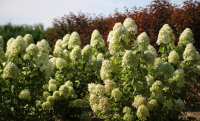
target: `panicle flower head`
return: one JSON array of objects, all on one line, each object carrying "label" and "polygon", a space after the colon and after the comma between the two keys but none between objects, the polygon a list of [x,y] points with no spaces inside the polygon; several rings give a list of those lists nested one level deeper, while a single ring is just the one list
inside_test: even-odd
[{"label": "panicle flower head", "polygon": [[121,116],[117,113],[115,113],[112,118],[112,120],[120,120],[121,118]]},{"label": "panicle flower head", "polygon": [[105,80],[111,77],[111,73],[114,71],[114,67],[113,63],[109,60],[103,60],[100,72],[101,79],[104,80]]},{"label": "panicle flower head", "polygon": [[123,120],[128,121],[132,121],[133,119],[131,118],[133,118],[130,113],[126,113],[125,115],[124,113]]},{"label": "panicle flower head", "polygon": [[33,38],[31,34],[26,34],[23,38],[26,44],[26,48],[27,47],[31,44],[35,42],[34,41]]},{"label": "panicle flower head", "polygon": [[4,48],[4,40],[2,36],[0,36],[0,48]]},{"label": "panicle flower head", "polygon": [[88,83],[88,91],[93,94],[95,94],[96,89],[96,85],[94,83],[90,83],[89,85]]},{"label": "panicle flower head", "polygon": [[92,34],[90,42],[90,46],[94,47],[97,46],[101,46],[99,45],[104,44],[103,46],[105,46],[104,40],[103,39],[101,35],[97,29],[95,29]]},{"label": "panicle flower head", "polygon": [[53,96],[48,96],[47,98],[47,102],[51,102],[50,103],[52,106],[54,104],[54,100]]},{"label": "panicle flower head", "polygon": [[66,83],[65,81],[65,85],[69,87],[73,87],[73,83],[71,81],[67,81]]},{"label": "panicle flower head", "polygon": [[150,92],[158,92],[163,89],[163,85],[161,81],[157,80],[156,80],[153,84],[151,88],[150,87]]},{"label": "panicle flower head", "polygon": [[180,56],[179,57],[178,53],[174,50],[170,52],[168,58],[168,62],[170,63],[177,64],[179,60]]},{"label": "panicle flower head", "polygon": [[130,32],[134,34],[138,33],[137,32],[137,25],[136,25],[134,20],[131,18],[127,18],[125,19],[123,24],[126,29]]},{"label": "panicle flower head", "polygon": [[104,114],[109,111],[111,107],[107,99],[108,98],[102,98],[99,100],[99,104],[98,107],[102,114],[103,113]]},{"label": "panicle flower head", "polygon": [[28,89],[23,89],[25,90],[22,90],[18,96],[20,99],[26,99],[30,100],[31,99],[30,92]]},{"label": "panicle flower head", "polygon": [[12,78],[16,79],[20,77],[20,73],[19,70],[15,64],[11,62],[9,62],[3,70],[3,76],[4,80],[6,78]]},{"label": "panicle flower head", "polygon": [[155,61],[155,54],[151,51],[146,51],[144,52],[144,56],[145,58],[147,63],[151,65],[153,65]]},{"label": "panicle flower head", "polygon": [[171,83],[175,81],[177,82],[177,86],[179,87],[183,87],[184,85],[185,79],[184,75],[185,77],[184,70],[183,69],[179,69],[175,71],[174,71],[173,75],[170,79],[169,77],[169,82]]},{"label": "panicle flower head", "polygon": [[48,89],[50,91],[55,91],[57,88],[58,87],[54,84],[49,84]]},{"label": "panicle flower head", "polygon": [[132,105],[137,108],[141,105],[147,105],[146,97],[144,97],[141,95],[137,95],[134,99],[134,103],[133,101]]},{"label": "panicle flower head", "polygon": [[120,23],[115,23],[114,27],[113,28],[113,34],[114,38],[118,39],[118,41],[127,39],[129,37],[129,33],[127,29],[121,24],[123,23],[118,22]]},{"label": "panicle flower head", "polygon": [[19,54],[23,55],[25,52],[26,48],[26,44],[24,40],[21,36],[19,36],[15,39],[16,40],[12,42],[11,46],[10,51],[12,51],[12,55],[14,56],[18,56],[18,54]]},{"label": "panicle flower head", "polygon": [[53,84],[57,85],[57,81],[54,79],[50,79],[49,82],[49,84]]},{"label": "panicle flower head", "polygon": [[47,65],[49,61],[49,57],[47,53],[45,53],[39,52],[38,55],[36,62],[36,65],[39,69],[40,67],[41,72],[42,71],[46,69],[46,63]]},{"label": "panicle flower head", "polygon": [[62,42],[63,40],[62,39],[58,39],[56,42],[55,47],[59,47],[62,48]]},{"label": "panicle flower head", "polygon": [[156,58],[157,56],[157,52],[155,48],[151,45],[149,43],[148,48],[147,52],[148,51],[149,51],[153,53]]},{"label": "panicle flower head", "polygon": [[148,108],[144,105],[140,105],[137,110],[137,113],[136,114],[138,118],[147,117],[149,116],[149,112]]},{"label": "panicle flower head", "polygon": [[100,99],[99,98],[99,97],[94,94],[90,94],[90,96],[89,101],[91,105],[98,104]]},{"label": "panicle flower head", "polygon": [[173,104],[174,103],[170,100],[165,100],[163,104],[164,106],[165,107],[166,107],[170,110],[172,110]]},{"label": "panicle flower head", "polygon": [[173,73],[174,72],[174,68],[172,67],[170,63],[166,62],[164,63],[163,63],[159,70],[161,70],[159,71],[167,77],[170,77]]},{"label": "panicle flower head", "polygon": [[159,69],[162,65],[164,63],[162,59],[158,57],[155,59],[154,66],[154,68],[157,69]]},{"label": "panicle flower head", "polygon": [[184,60],[189,61],[194,61],[199,59],[199,54],[195,49],[195,48],[192,43],[191,43],[187,44],[187,45],[183,53],[183,56]]},{"label": "panicle flower head", "polygon": [[131,113],[131,108],[126,106],[123,108],[123,113]]},{"label": "panicle flower head", "polygon": [[113,39],[109,41],[109,47],[108,48],[111,55],[113,55],[117,53],[119,49],[120,45],[120,41],[116,38],[113,38]]},{"label": "panicle flower head", "polygon": [[126,50],[126,51],[122,59],[122,67],[125,68],[131,69],[132,68],[137,67],[139,63],[139,59],[135,56],[131,50]]},{"label": "panicle flower head", "polygon": [[117,86],[115,82],[111,80],[107,79],[105,81],[104,79],[105,87],[105,93],[108,95],[110,95],[113,89],[115,89]]},{"label": "panicle flower head", "polygon": [[47,47],[44,42],[38,41],[36,45],[37,45],[40,51],[40,52],[45,53],[47,53],[48,55],[49,51]]},{"label": "panicle flower head", "polygon": [[60,85],[59,91],[60,95],[62,95],[67,98],[69,95],[69,90],[68,86],[64,85],[62,85],[61,87]]},{"label": "panicle flower head", "polygon": [[185,106],[184,102],[180,99],[178,99],[177,101],[176,99],[175,106],[176,110],[181,111],[185,108]]},{"label": "panicle flower head", "polygon": [[99,53],[97,56],[97,59],[104,59],[104,57],[103,53]]},{"label": "panicle flower head", "polygon": [[136,41],[138,48],[139,51],[146,51],[148,49],[149,41],[148,34],[147,36],[146,32],[141,33],[137,38]]},{"label": "panicle flower head", "polygon": [[148,86],[152,86],[152,85],[154,82],[154,77],[148,74],[146,77],[145,75],[147,83]]},{"label": "panicle flower head", "polygon": [[53,94],[54,101],[55,99],[58,100],[62,99],[62,97],[60,95],[59,91],[54,91]]},{"label": "panicle flower head", "polygon": [[82,55],[81,53],[82,57],[82,59],[85,63],[86,62],[90,59],[91,59],[92,55],[92,49],[90,45],[86,45],[82,50]]},{"label": "panicle flower head", "polygon": [[63,38],[62,44],[62,48],[65,49],[67,49],[68,43],[70,38],[70,34],[66,34]]},{"label": "panicle flower head", "polygon": [[111,42],[114,38],[114,31],[113,30],[109,32],[107,42]]},{"label": "panicle flower head", "polygon": [[117,101],[121,100],[122,94],[122,92],[117,88],[116,88],[112,90],[111,96],[114,97],[115,101]]},{"label": "panicle flower head", "polygon": [[148,101],[148,106],[149,110],[153,110],[154,108],[154,107],[158,106],[157,101],[154,99],[150,99],[152,100]]},{"label": "panicle flower head", "polygon": [[79,62],[82,56],[81,55],[81,50],[79,46],[78,46],[74,47],[74,48],[70,54],[70,57],[72,61],[78,61]]},{"label": "panicle flower head", "polygon": [[164,29],[161,29],[159,32],[157,40],[156,44],[157,43],[159,45],[164,44],[168,44],[170,41],[170,37],[168,31]]},{"label": "panicle flower head", "polygon": [[45,110],[47,110],[51,108],[51,103],[47,101],[42,104],[42,108]]},{"label": "panicle flower head", "polygon": [[101,96],[105,94],[105,87],[103,85],[99,84],[98,83],[95,87],[96,89],[95,90],[95,94]]},{"label": "panicle flower head", "polygon": [[170,45],[174,45],[175,35],[173,34],[173,30],[171,28],[168,24],[164,24],[162,28],[160,29],[164,29],[168,32],[170,39],[169,45],[170,43]]},{"label": "panicle flower head", "polygon": [[28,53],[31,57],[36,58],[39,52],[39,49],[37,45],[33,44],[29,44],[29,45],[26,49],[26,53]]},{"label": "panicle flower head", "polygon": [[44,93],[43,91],[43,96],[46,100],[48,96],[49,97],[51,94],[47,91],[45,91]]},{"label": "panicle flower head", "polygon": [[11,45],[14,40],[15,42],[15,39],[14,38],[10,38],[7,42],[6,46],[7,44],[6,51],[10,51]]},{"label": "panicle flower head", "polygon": [[190,43],[194,43],[192,42],[194,41],[193,34],[190,28],[186,28],[181,34],[179,38],[178,46],[186,45]]},{"label": "panicle flower head", "polygon": [[61,70],[65,67],[66,67],[67,63],[64,59],[60,58],[56,58],[56,67]]},{"label": "panicle flower head", "polygon": [[79,34],[77,32],[73,32],[70,37],[69,39],[68,46],[68,47],[70,50],[77,46],[80,46],[81,44],[81,42]]}]

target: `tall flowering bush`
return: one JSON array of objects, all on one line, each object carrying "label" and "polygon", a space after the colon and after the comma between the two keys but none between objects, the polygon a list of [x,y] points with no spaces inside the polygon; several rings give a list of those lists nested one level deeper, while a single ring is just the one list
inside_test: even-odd
[{"label": "tall flowering bush", "polygon": [[[81,48],[82,42],[79,33],[75,32],[71,34],[67,34],[61,39],[57,40],[53,51],[53,55],[49,55],[51,49],[47,41],[43,39],[35,44],[31,34],[28,34],[23,37],[19,36],[15,38],[10,38],[5,45],[2,35],[0,38],[0,101],[0,120],[67,120],[69,119],[74,120],[79,119],[82,121],[90,121],[93,116],[96,115],[105,120],[123,120],[127,121],[138,120],[179,120],[186,107],[194,107],[199,106],[194,97],[196,96],[194,90],[198,82],[200,70],[200,56],[193,45],[194,39],[191,29],[187,28],[181,34],[177,46],[174,42],[174,32],[168,24],[164,24],[160,30],[157,39],[157,43],[159,47],[158,51],[150,44],[148,35],[145,31],[136,37],[138,29],[135,21],[131,18],[126,18],[123,23],[116,23],[110,32],[107,39],[108,47],[108,52],[102,35],[98,30],[94,30],[91,34],[90,43]],[[3,48],[7,48],[5,52]]]},{"label": "tall flowering bush", "polygon": [[88,90],[90,94],[89,98],[89,102],[92,109],[97,115],[107,120],[123,120],[127,121],[138,120],[179,120],[179,116],[184,112],[186,107],[191,106],[191,103],[195,103],[193,99],[187,97],[188,92],[192,92],[193,86],[197,84],[199,77],[199,71],[200,57],[193,44],[193,38],[191,30],[188,28],[181,34],[177,47],[174,42],[175,39],[173,31],[167,23],[160,29],[156,43],[159,45],[158,53],[155,48],[149,44],[149,37],[145,32],[141,33],[135,40],[134,36],[137,32],[137,27],[134,20],[128,17],[123,23],[116,23],[108,37],[108,51],[103,61],[100,71],[100,76],[103,81],[103,84],[97,83],[92,83],[88,84]]}]

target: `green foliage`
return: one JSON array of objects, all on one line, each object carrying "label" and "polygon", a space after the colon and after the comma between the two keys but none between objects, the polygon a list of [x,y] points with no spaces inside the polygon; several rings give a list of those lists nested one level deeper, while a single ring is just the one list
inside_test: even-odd
[{"label": "green foliage", "polygon": [[0,27],[0,31],[1,35],[3,38],[5,42],[4,41],[5,45],[3,46],[5,46],[8,40],[13,37],[14,38],[15,38],[20,35],[24,37],[27,34],[31,34],[33,38],[34,42],[34,43],[38,43],[36,42],[39,41],[43,39],[46,39],[45,34],[46,34],[46,30],[44,30],[44,26],[41,24],[37,24],[30,26],[32,25],[14,25],[11,23],[9,23],[5,25],[1,25]]}]

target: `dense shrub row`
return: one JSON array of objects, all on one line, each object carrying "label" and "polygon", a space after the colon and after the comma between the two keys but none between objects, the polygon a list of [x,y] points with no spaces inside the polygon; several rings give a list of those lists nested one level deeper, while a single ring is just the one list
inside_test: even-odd
[{"label": "dense shrub row", "polygon": [[70,120],[91,121],[91,117],[96,116],[107,121],[120,121],[147,120],[152,121],[159,120],[163,121],[168,120],[172,121],[185,120],[181,117],[187,108],[199,108],[200,104],[196,99],[197,94],[193,91],[195,89],[199,90],[200,66],[200,56],[193,45],[194,41],[193,35],[191,29],[187,28],[181,33],[177,46],[174,43],[175,37],[171,28],[168,24],[164,24],[160,30],[157,39],[156,44],[160,46],[158,51],[150,44],[148,35],[144,31],[136,39],[137,27],[134,20],[130,18],[126,18],[123,23],[117,22],[109,33],[108,40],[108,51],[106,51],[106,46],[102,37],[98,30],[93,30],[89,44],[81,48],[81,40],[78,33],[67,34],[56,42],[53,55],[49,55],[51,49],[47,41],[43,39],[34,45],[32,35],[28,34],[25,37],[19,36],[10,39],[6,44],[6,51],[3,50],[5,44],[3,37],[0,35],[0,120]]},{"label": "dense shrub row", "polygon": [[175,42],[177,43],[179,37],[182,31],[186,28],[190,28],[193,32],[195,42],[194,45],[198,48],[200,48],[200,39],[199,35],[200,31],[200,2],[189,0],[185,1],[182,7],[175,5],[171,4],[168,0],[153,0],[151,4],[144,8],[139,8],[134,7],[130,10],[126,8],[124,13],[120,13],[116,10],[114,14],[110,14],[110,15],[106,17],[102,14],[98,15],[94,15],[82,13],[80,11],[78,15],[71,13],[60,18],[55,18],[53,22],[54,27],[48,30],[47,31],[46,37],[49,39],[53,49],[54,45],[57,40],[62,38],[67,32],[69,34],[76,30],[79,34],[82,42],[81,47],[89,43],[90,37],[94,29],[98,29],[102,36],[104,40],[106,40],[109,32],[112,28],[116,22],[123,22],[125,18],[130,17],[134,19],[138,27],[138,34],[136,34],[136,38],[141,32],[145,31],[149,37],[150,43],[154,46],[156,46],[155,41],[156,43],[158,33],[160,28],[165,24],[169,24],[173,30],[176,38]]},{"label": "dense shrub row", "polygon": [[46,32],[46,30],[44,30],[44,26],[41,24],[37,24],[30,26],[32,25],[14,25],[10,23],[3,25],[0,26],[0,32],[1,36],[3,36],[5,43],[4,47],[7,47],[5,46],[7,42],[11,37],[15,38],[20,35],[23,36],[25,36],[27,34],[31,34],[34,41],[34,43],[38,43],[36,42],[46,38],[45,36]]}]

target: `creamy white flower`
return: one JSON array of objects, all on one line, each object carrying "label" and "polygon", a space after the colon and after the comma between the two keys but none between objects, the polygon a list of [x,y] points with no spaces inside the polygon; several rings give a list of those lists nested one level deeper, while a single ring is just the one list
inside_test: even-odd
[{"label": "creamy white flower", "polygon": [[145,105],[146,107],[147,104],[146,97],[144,97],[141,95],[137,95],[134,99],[134,103],[133,101],[132,105],[137,108],[141,105]]},{"label": "creamy white flower", "polygon": [[180,56],[179,57],[178,53],[174,50],[170,52],[168,58],[168,62],[170,63],[177,64],[179,60]]},{"label": "creamy white flower", "polygon": [[62,48],[65,49],[67,49],[68,43],[70,38],[70,34],[66,34],[63,38],[62,44]]},{"label": "creamy white flower", "polygon": [[43,91],[43,96],[46,100],[48,96],[49,97],[51,94],[47,91],[45,91],[44,93]]},{"label": "creamy white flower", "polygon": [[126,113],[125,115],[124,113],[123,120],[128,121],[132,121],[133,119],[131,118],[133,118],[130,113]]},{"label": "creamy white flower", "polygon": [[30,100],[31,99],[30,92],[28,89],[23,89],[25,90],[22,90],[18,96],[20,99],[26,99]]},{"label": "creamy white flower", "polygon": [[101,98],[99,101],[98,109],[102,112],[101,113],[105,114],[106,113],[110,110],[111,107],[107,99],[108,98]]},{"label": "creamy white flower", "polygon": [[45,110],[49,110],[51,107],[51,103],[47,101],[42,104],[42,108]]},{"label": "creamy white flower", "polygon": [[122,96],[122,92],[117,88],[116,88],[112,90],[111,96],[114,97],[115,101],[120,101]]},{"label": "creamy white flower", "polygon": [[194,47],[192,43],[191,43],[187,44],[187,45],[183,53],[183,56],[184,60],[189,61],[194,61],[199,59],[199,54]]},{"label": "creamy white flower", "polygon": [[82,54],[80,55],[82,55],[82,59],[84,62],[88,62],[89,60],[90,58],[91,60],[92,54],[92,49],[90,45],[86,45],[82,50]]},{"label": "creamy white flower", "polygon": [[100,72],[101,79],[104,80],[105,80],[111,77],[112,76],[111,73],[114,72],[114,67],[113,63],[109,60],[103,60]]},{"label": "creamy white flower", "polygon": [[139,51],[146,51],[148,49],[149,41],[148,34],[147,36],[146,32],[141,33],[139,36],[138,36],[136,40],[137,46]]},{"label": "creamy white flower", "polygon": [[137,113],[136,114],[138,118],[147,117],[149,116],[149,112],[148,108],[144,105],[140,105],[137,110]]},{"label": "creamy white flower", "polygon": [[123,24],[126,29],[130,32],[134,34],[138,33],[137,32],[137,25],[136,25],[134,20],[131,18],[126,18]]},{"label": "creamy white flower", "polygon": [[70,57],[72,61],[76,61],[80,62],[81,58],[82,58],[81,54],[81,50],[79,46],[78,46],[74,47],[74,48],[70,54]]},{"label": "creamy white flower", "polygon": [[16,65],[14,63],[10,62],[9,62],[3,70],[3,76],[4,80],[6,78],[15,78],[15,79],[20,77],[20,72]]},{"label": "creamy white flower", "polygon": [[167,44],[170,43],[170,37],[168,31],[164,29],[161,29],[159,32],[157,40],[156,44],[157,43],[159,45],[163,44]]},{"label": "creamy white flower", "polygon": [[30,44],[26,49],[26,53],[30,55],[31,57],[36,58],[39,52],[39,50],[38,46],[34,44]]},{"label": "creamy white flower", "polygon": [[105,87],[105,93],[108,95],[110,95],[113,89],[115,89],[117,86],[115,82],[111,80],[107,79],[105,81],[104,79]]},{"label": "creamy white flower", "polygon": [[185,46],[190,43],[194,43],[192,42],[194,41],[193,34],[190,28],[186,28],[181,34],[179,38],[178,46],[180,46],[185,45]]},{"label": "creamy white flower", "polygon": [[61,58],[56,58],[56,67],[61,70],[66,67],[67,64],[65,60]]},{"label": "creamy white flower", "polygon": [[158,107],[157,101],[154,99],[150,99],[152,100],[148,101],[148,108],[149,110],[153,110],[157,105]]},{"label": "creamy white flower", "polygon": [[123,113],[131,113],[131,108],[126,106],[123,108]]},{"label": "creamy white flower", "polygon": [[26,48],[27,47],[31,44],[35,42],[34,41],[33,38],[31,34],[26,34],[23,38],[26,44]]},{"label": "creamy white flower", "polygon": [[122,59],[122,67],[126,69],[127,67],[127,69],[131,69],[138,66],[139,62],[139,58],[138,60],[137,56],[135,56],[131,50],[126,50],[126,51]]},{"label": "creamy white flower", "polygon": [[49,84],[48,89],[50,91],[55,91],[57,88],[58,87],[54,84]]},{"label": "creamy white flower", "polygon": [[69,40],[68,45],[68,49],[70,49],[70,50],[77,46],[80,46],[81,44],[81,42],[79,34],[77,32],[73,32],[70,37]]},{"label": "creamy white flower", "polygon": [[118,41],[127,39],[129,37],[129,33],[127,29],[121,24],[123,23],[118,22],[120,23],[115,23],[114,27],[113,28],[113,34],[114,38],[117,38],[118,40]]}]

